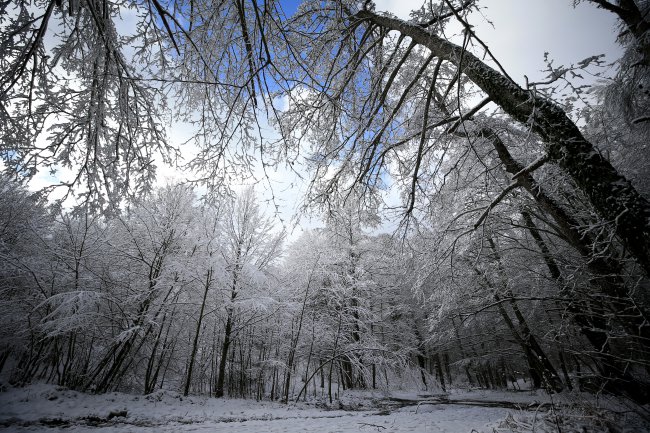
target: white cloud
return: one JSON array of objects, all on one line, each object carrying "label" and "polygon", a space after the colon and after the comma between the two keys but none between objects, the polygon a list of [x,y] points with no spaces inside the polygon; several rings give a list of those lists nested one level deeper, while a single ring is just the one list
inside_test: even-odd
[{"label": "white cloud", "polygon": [[616,43],[615,16],[586,2],[574,8],[569,0],[483,0],[479,2],[485,17],[475,13],[471,16],[477,34],[490,48],[493,53],[513,79],[524,85],[524,74],[533,82],[541,79],[547,74],[540,72],[545,68],[544,53],[549,52],[550,58],[555,59],[555,66],[566,65],[577,62],[595,54],[607,54],[610,61],[620,57],[621,49]]},{"label": "white cloud", "polygon": [[376,11],[386,11],[391,13],[402,19],[409,19],[411,10],[418,9],[425,3],[421,0],[375,0]]}]

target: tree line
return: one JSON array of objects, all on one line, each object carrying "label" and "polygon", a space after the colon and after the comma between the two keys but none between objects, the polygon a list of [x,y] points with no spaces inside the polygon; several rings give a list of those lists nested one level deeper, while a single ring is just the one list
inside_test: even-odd
[{"label": "tree line", "polygon": [[[127,391],[148,394],[164,388],[187,394],[284,400],[317,397],[332,401],[346,389],[375,389],[418,388],[435,392],[460,386],[493,389],[529,387],[555,392],[566,390],[607,391],[643,401],[645,369],[643,344],[625,328],[627,317],[617,315],[627,299],[604,297],[592,290],[596,280],[581,256],[534,219],[534,210],[515,202],[487,232],[461,239],[439,214],[442,230],[421,226],[416,236],[405,239],[370,231],[377,221],[352,204],[332,212],[323,228],[311,230],[284,247],[284,233],[261,211],[253,188],[214,204],[200,203],[190,186],[177,185],[162,188],[118,217],[101,217],[49,207],[35,195],[3,177],[2,224],[2,347],[0,373],[14,386],[40,380],[88,392]],[[589,332],[604,334],[606,346],[595,350]],[[607,323],[608,328],[584,330],[583,323]],[[455,211],[447,219],[458,219]]]}]

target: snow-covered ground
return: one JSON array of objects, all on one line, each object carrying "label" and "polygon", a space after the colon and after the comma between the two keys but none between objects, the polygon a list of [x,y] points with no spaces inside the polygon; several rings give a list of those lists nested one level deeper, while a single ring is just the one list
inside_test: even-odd
[{"label": "snow-covered ground", "polygon": [[[0,393],[0,430],[15,432],[63,431],[68,432],[228,432],[270,432],[419,432],[452,433],[531,431],[534,422],[538,431],[553,431],[542,421],[546,413],[535,410],[548,400],[544,395],[527,392],[511,393],[484,392],[455,392],[447,395],[445,400],[434,397],[419,405],[408,403],[423,398],[414,393],[404,393],[388,395],[377,393],[347,393],[334,408],[312,403],[294,403],[258,402],[251,400],[184,397],[174,392],[159,392],[146,396],[112,393],[101,395],[88,395],[50,385],[37,384],[22,388],[12,388]],[[495,405],[510,401],[510,407],[485,407],[483,403]]]}]

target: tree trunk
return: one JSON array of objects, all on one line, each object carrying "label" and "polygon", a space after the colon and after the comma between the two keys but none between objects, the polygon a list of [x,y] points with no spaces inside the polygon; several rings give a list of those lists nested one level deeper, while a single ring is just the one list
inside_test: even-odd
[{"label": "tree trunk", "polygon": [[192,373],[196,355],[198,348],[198,344],[206,302],[208,292],[211,285],[212,277],[212,267],[207,272],[202,301],[197,322],[197,326],[194,337],[192,349],[189,361],[183,396],[187,396],[191,385]]},{"label": "tree trunk", "polygon": [[[303,299],[297,330],[295,336],[292,335],[291,345],[288,358],[287,367],[287,372],[285,385],[284,402],[288,404],[291,375],[294,365],[295,355],[301,332],[309,291],[314,271],[313,267],[309,276]],[[311,347],[309,356],[311,357]],[[312,340],[312,348],[313,346],[313,338]],[[292,329],[293,327],[293,321],[292,323]]]},{"label": "tree trunk", "polygon": [[145,374],[144,387],[144,395],[150,394],[154,390],[155,386],[156,378],[154,374],[154,366],[155,364],[157,351],[160,344],[164,328],[166,316],[165,314],[161,323],[159,328],[160,328],[150,354]]},{"label": "tree trunk", "polygon": [[215,391],[215,397],[219,398],[224,396],[225,370],[226,372],[227,356],[231,342],[232,324],[232,309],[229,309],[227,315],[227,319],[224,332],[224,340],[222,346],[218,370],[217,381]]},{"label": "tree trunk", "polygon": [[446,392],[446,386],[445,379],[443,371],[441,359],[438,352],[436,352],[433,356],[433,358],[435,366],[436,375],[441,386],[442,390]]},{"label": "tree trunk", "polygon": [[224,340],[222,345],[221,354],[218,370],[217,382],[215,389],[215,397],[223,397],[224,391],[225,375],[228,351],[231,343],[231,337],[232,331],[234,302],[235,302],[237,295],[239,273],[241,270],[241,264],[239,263],[242,252],[240,243],[236,252],[235,259],[235,263],[233,271],[233,277],[231,289],[230,304],[226,306],[227,314],[227,318],[224,333]]},{"label": "tree trunk", "polygon": [[442,351],[442,358],[443,362],[444,370],[447,376],[447,382],[450,387],[452,386],[452,378],[449,360],[449,357],[448,352],[444,351],[443,353]]},{"label": "tree trunk", "polygon": [[[429,389],[428,388],[426,377],[426,368],[425,355],[426,349],[417,325],[414,322],[414,333],[417,340],[417,354],[416,354],[421,377],[425,390]],[[374,365],[373,367],[373,389],[374,387]]]},{"label": "tree trunk", "polygon": [[11,354],[11,348],[10,348],[3,350],[3,351],[0,355],[0,372],[1,374],[3,370],[7,360],[8,359],[10,354]]},{"label": "tree trunk", "polygon": [[[463,360],[467,359],[467,355],[464,347],[461,341],[460,336],[460,332],[457,325],[456,325],[454,317],[451,317],[452,326],[454,330],[455,338],[456,336],[456,341],[460,351],[460,355]],[[474,387],[474,381],[471,375],[469,366],[465,363],[464,368],[469,386]]]}]

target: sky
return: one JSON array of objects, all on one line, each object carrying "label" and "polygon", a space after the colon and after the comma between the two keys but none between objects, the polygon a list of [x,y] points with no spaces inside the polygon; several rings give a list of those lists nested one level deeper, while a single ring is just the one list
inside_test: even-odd
[{"label": "sky", "polygon": [[[616,41],[617,30],[615,16],[584,1],[573,8],[573,0],[480,0],[480,14],[473,13],[471,19],[476,33],[487,45],[512,78],[521,85],[525,85],[525,74],[531,82],[542,80],[546,76],[544,54],[547,51],[555,66],[568,65],[597,54],[605,54],[607,61],[611,62],[619,58],[622,52]],[[284,220],[290,221],[295,212],[299,196],[304,189],[285,186],[298,184],[287,171],[276,175],[270,174],[274,184],[278,189],[274,192]],[[421,7],[422,0],[376,0],[376,11],[387,11],[404,19],[408,19],[411,10]],[[283,6],[286,13],[295,11],[299,0],[283,0]],[[317,220],[302,217],[300,222],[302,228],[319,225]],[[393,206],[399,201],[397,193],[393,190],[386,198]],[[292,238],[301,232],[301,228],[288,227],[293,230]],[[388,228],[395,223],[387,223]]]},{"label": "sky", "polygon": [[[596,54],[606,54],[608,62],[620,58],[621,50],[615,41],[617,32],[615,18],[612,13],[599,9],[585,0],[573,8],[573,0],[479,0],[480,13],[473,13],[470,19],[476,33],[488,46],[513,79],[524,85],[526,74],[530,81],[540,81],[545,75],[544,53],[548,52],[555,66],[568,65]],[[260,169],[256,175],[261,181],[256,189],[263,199],[270,200],[269,183],[273,186],[274,202],[268,202],[268,214],[278,213],[294,238],[302,230],[295,228],[295,216],[301,203],[300,198],[307,186],[289,170],[280,167],[277,172],[269,172],[269,179],[264,179]],[[422,0],[376,0],[376,11],[387,11],[407,20],[411,10],[420,7]],[[159,171],[158,181],[161,185],[184,179],[186,175],[169,167]],[[187,139],[187,130],[175,124],[169,131],[172,142],[181,143]],[[53,181],[52,177],[44,174],[33,182],[32,188],[41,187]],[[281,0],[286,13],[294,12],[300,0]],[[311,220],[307,217],[301,217],[300,226],[308,227],[320,224],[318,220]],[[394,191],[385,198],[392,204],[396,204],[398,194]],[[448,37],[461,26],[450,26]],[[235,190],[245,185],[234,185]],[[251,184],[250,179],[243,184]]]},{"label": "sky", "polygon": [[[544,74],[538,71],[545,69],[544,53],[549,52],[556,65],[574,63],[595,54],[607,54],[610,61],[620,57],[621,51],[615,40],[617,32],[615,16],[611,13],[598,8],[588,1],[584,0],[574,8],[574,0],[478,0],[481,14],[473,13],[471,20],[477,34],[489,47],[515,80],[524,83],[523,77],[524,73],[532,80],[543,78]],[[411,10],[421,7],[423,0],[375,0],[376,10],[389,12],[403,19],[408,19]],[[294,12],[301,0],[280,0],[286,13]]]},{"label": "sky", "polygon": [[598,54],[605,54],[610,62],[620,57],[622,50],[616,43],[617,28],[614,15],[585,2],[579,4],[573,9],[573,0],[484,0],[479,3],[485,7],[483,13],[492,22],[493,26],[484,19],[475,21],[476,32],[488,45],[513,78],[522,84],[525,73],[533,82],[545,76],[541,71],[546,68],[544,61],[544,53],[548,51],[556,66],[575,63],[587,57]]},{"label": "sky", "polygon": [[[546,76],[541,71],[545,69],[544,53],[549,52],[550,58],[555,60],[554,65],[567,65],[596,54],[606,54],[609,60],[616,60],[622,52],[616,41],[617,30],[615,16],[611,13],[597,8],[591,3],[584,1],[573,8],[573,0],[479,0],[480,13],[473,13],[470,19],[476,33],[487,45],[512,78],[522,84],[526,82],[522,76],[527,75],[532,82]],[[420,7],[422,0],[376,0],[377,11],[388,11],[404,19],[408,19],[410,10]]]}]

